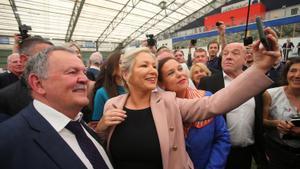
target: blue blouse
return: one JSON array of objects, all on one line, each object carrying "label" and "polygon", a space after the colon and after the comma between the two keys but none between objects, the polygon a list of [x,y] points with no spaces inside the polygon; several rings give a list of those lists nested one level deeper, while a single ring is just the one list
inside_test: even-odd
[{"label": "blue blouse", "polygon": [[[104,106],[107,100],[110,99],[107,92],[106,91],[104,87],[102,87],[97,90],[95,95],[94,98],[93,112],[92,116],[92,120],[94,121],[98,121],[102,117],[103,113]],[[126,93],[125,88],[122,86],[117,86],[117,91],[119,95]]]},{"label": "blue blouse", "polygon": [[[201,127],[197,127],[193,126],[188,130],[187,136],[185,140],[186,142],[186,149],[190,157],[193,162],[195,169],[224,169],[226,164],[228,154],[231,146],[229,133],[224,118],[220,115],[215,117],[214,117],[212,121],[205,125]],[[210,92],[206,91],[205,95],[208,96],[212,95]]]}]

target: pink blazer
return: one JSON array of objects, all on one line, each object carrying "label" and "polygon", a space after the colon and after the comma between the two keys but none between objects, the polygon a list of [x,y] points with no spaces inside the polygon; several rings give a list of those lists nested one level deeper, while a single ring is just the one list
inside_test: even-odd
[{"label": "pink blazer", "polygon": [[[163,164],[163,169],[185,169],[194,168],[192,163],[186,151],[185,147],[183,127],[183,122],[192,122],[199,119],[203,120],[222,113],[227,112],[237,107],[244,102],[264,89],[273,82],[265,76],[262,72],[258,71],[254,68],[249,68],[249,69],[236,78],[229,86],[219,91],[210,97],[206,97],[194,99],[184,99],[176,98],[175,92],[153,92],[151,95],[151,99],[150,104],[160,144]],[[104,112],[114,108],[113,105],[117,106],[117,108],[123,109],[127,99],[128,94],[118,96],[107,101],[104,110]],[[107,148],[109,154],[109,147],[110,139],[115,127],[110,127],[105,135],[107,141]]]}]

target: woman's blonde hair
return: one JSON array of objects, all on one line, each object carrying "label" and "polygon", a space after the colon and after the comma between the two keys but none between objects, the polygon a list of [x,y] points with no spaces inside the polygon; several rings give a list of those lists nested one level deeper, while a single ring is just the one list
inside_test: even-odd
[{"label": "woman's blonde hair", "polygon": [[207,73],[208,76],[211,76],[212,73],[211,72],[205,64],[201,63],[196,63],[194,64],[193,64],[190,70],[190,76],[192,79],[192,76],[194,73],[197,67],[198,68],[199,68]]},{"label": "woman's blonde hair", "polygon": [[[153,57],[155,59],[156,59],[155,55],[151,52],[149,48],[145,47],[140,47],[142,48],[138,48],[132,49],[130,50],[125,52],[124,55],[121,56],[121,63],[120,67],[122,74],[127,73],[131,74],[132,68],[135,62],[135,59],[138,54],[142,53],[146,53]],[[128,85],[125,80],[124,83],[126,88],[127,87],[128,89]]]}]

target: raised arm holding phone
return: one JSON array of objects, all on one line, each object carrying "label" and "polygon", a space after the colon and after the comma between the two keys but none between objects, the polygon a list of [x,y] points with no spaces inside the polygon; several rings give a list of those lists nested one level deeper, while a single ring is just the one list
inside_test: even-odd
[{"label": "raised arm holding phone", "polygon": [[[272,83],[265,75],[279,57],[280,53],[276,33],[269,28],[265,28],[266,38],[272,43],[272,50],[267,52],[258,40],[253,46],[255,61],[253,65],[242,74],[232,81],[231,85],[219,91],[212,96],[195,99],[186,99],[176,98],[175,94],[171,92],[152,92],[156,87],[158,74],[156,67],[156,62],[155,58],[147,48],[141,48],[126,52],[122,59],[121,68],[123,78],[128,89],[128,94],[123,95],[110,99],[105,105],[103,118],[99,122],[95,130],[101,137],[107,141],[107,145],[106,149],[111,156],[115,168],[143,168],[147,167],[169,169],[193,168],[193,165],[186,151],[185,147],[183,127],[182,123],[206,119],[230,111],[263,90]],[[170,76],[176,72],[169,72]]]}]

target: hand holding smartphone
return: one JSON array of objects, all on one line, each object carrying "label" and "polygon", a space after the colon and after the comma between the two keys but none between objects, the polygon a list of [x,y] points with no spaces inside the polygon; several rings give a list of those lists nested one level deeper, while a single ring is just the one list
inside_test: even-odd
[{"label": "hand holding smartphone", "polygon": [[264,32],[264,27],[260,17],[257,17],[256,20],[256,24],[260,40],[260,41],[263,45],[266,50],[268,51],[272,50],[271,44],[268,40]]}]

